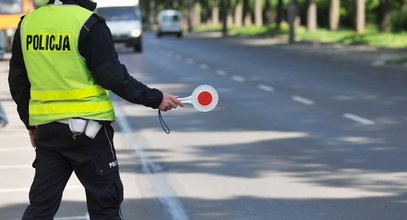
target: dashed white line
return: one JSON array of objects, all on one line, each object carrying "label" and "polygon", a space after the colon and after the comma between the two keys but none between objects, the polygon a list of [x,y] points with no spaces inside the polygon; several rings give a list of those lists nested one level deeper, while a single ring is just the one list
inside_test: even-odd
[{"label": "dashed white line", "polygon": [[199,67],[204,70],[208,70],[209,68],[210,67],[206,64],[200,64],[200,66]]},{"label": "dashed white line", "polygon": [[227,74],[228,73],[224,70],[220,70],[220,69],[216,71],[217,74],[221,76],[226,76]]},{"label": "dashed white line", "polygon": [[246,80],[246,79],[240,76],[234,75],[233,77],[232,75],[232,80],[239,82],[245,82]]},{"label": "dashed white line", "polygon": [[89,214],[84,215],[86,216],[80,216],[64,217],[57,217],[53,219],[55,220],[86,220],[90,219],[89,216]]},{"label": "dashed white line", "polygon": [[347,113],[346,113],[342,115],[343,117],[357,122],[363,124],[367,125],[371,125],[375,124],[375,122],[369,119],[364,118],[353,114]]},{"label": "dashed white line", "polygon": [[258,87],[260,89],[267,92],[273,92],[274,90],[274,88],[270,86],[262,84],[259,84]]},{"label": "dashed white line", "polygon": [[298,96],[294,96],[293,95],[292,100],[300,103],[306,105],[314,105],[315,103],[314,101],[309,99]]},{"label": "dashed white line", "polygon": [[188,64],[193,64],[195,61],[191,58],[187,58],[186,61]]}]

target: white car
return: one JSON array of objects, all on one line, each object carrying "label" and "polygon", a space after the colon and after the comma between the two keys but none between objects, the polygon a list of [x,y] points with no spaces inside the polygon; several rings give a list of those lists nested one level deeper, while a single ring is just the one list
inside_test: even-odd
[{"label": "white car", "polygon": [[114,42],[119,43],[125,43],[129,47],[133,47],[135,52],[142,52],[142,26],[141,13],[139,7],[138,0],[97,0],[97,7],[96,12],[104,18],[106,19],[106,22],[112,34]]},{"label": "white car", "polygon": [[164,10],[159,13],[158,20],[158,25],[157,36],[160,37],[165,34],[173,34],[177,35],[178,38],[181,38],[183,35],[183,28],[182,30],[183,22],[183,18],[181,12],[176,10]]}]

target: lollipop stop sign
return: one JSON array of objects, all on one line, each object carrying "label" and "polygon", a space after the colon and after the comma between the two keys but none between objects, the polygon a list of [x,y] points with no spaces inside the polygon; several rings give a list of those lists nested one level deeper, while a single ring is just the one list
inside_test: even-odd
[{"label": "lollipop stop sign", "polygon": [[[201,85],[194,89],[192,93],[192,95],[184,98],[179,98],[180,101],[185,104],[192,104],[196,110],[200,111],[201,112],[208,112],[213,110],[217,105],[219,98],[217,91],[211,86],[207,85]],[[161,113],[160,109],[158,112],[159,116],[159,120],[162,128],[163,128],[164,132],[168,134],[170,133],[170,129],[169,128],[164,121],[161,114]]]},{"label": "lollipop stop sign", "polygon": [[217,92],[212,86],[206,85],[201,85],[194,89],[194,90],[191,96],[183,98],[179,98],[179,100],[183,103],[192,104],[196,110],[203,112],[208,112],[213,110],[216,106],[218,102],[219,97]]}]

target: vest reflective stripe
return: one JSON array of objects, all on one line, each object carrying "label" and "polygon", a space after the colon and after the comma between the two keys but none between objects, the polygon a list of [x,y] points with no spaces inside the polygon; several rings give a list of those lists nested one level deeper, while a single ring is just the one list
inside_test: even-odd
[{"label": "vest reflective stripe", "polygon": [[103,112],[111,110],[113,107],[111,102],[109,101],[103,101],[99,102],[87,102],[75,103],[71,103],[68,105],[65,103],[51,104],[31,105],[29,106],[29,110],[30,114],[44,115],[49,114],[59,114],[80,113]]},{"label": "vest reflective stripe", "polygon": [[31,98],[35,100],[42,101],[66,100],[68,100],[79,99],[88,97],[95,96],[106,93],[106,90],[101,87],[97,85],[93,85],[95,86],[91,86],[79,89],[66,90],[44,91],[31,91]]}]

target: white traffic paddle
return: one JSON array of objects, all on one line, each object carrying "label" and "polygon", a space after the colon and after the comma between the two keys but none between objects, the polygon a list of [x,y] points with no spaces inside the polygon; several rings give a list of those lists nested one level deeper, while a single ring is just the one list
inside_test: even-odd
[{"label": "white traffic paddle", "polygon": [[201,85],[194,89],[194,90],[191,96],[190,96],[183,98],[179,98],[180,101],[185,104],[192,104],[195,109],[201,112],[208,112],[213,110],[217,105],[219,98],[217,91],[211,86],[207,85]]},{"label": "white traffic paddle", "polygon": [[[179,98],[180,101],[185,104],[192,104],[195,109],[201,112],[207,112],[211,111],[217,106],[219,98],[217,91],[211,86],[207,85],[201,85],[197,87],[196,87],[190,96],[182,98]],[[159,120],[162,128],[163,128],[164,132],[168,134],[170,133],[170,129],[169,128],[164,121],[161,114],[161,113],[160,109],[158,112],[159,116]]]}]

